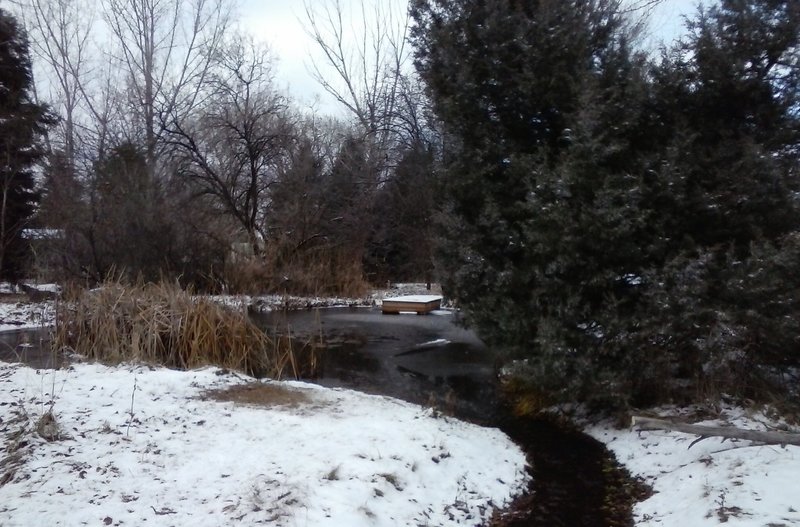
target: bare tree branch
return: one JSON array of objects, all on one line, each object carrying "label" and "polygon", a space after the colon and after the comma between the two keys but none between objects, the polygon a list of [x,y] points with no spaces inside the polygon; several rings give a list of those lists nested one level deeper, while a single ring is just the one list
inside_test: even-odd
[{"label": "bare tree branch", "polygon": [[131,109],[138,118],[147,153],[149,169],[154,176],[159,146],[167,120],[177,115],[186,115],[194,106],[205,85],[212,59],[221,44],[224,33],[230,22],[231,3],[220,0],[103,0],[105,18],[122,51],[119,61],[128,73],[127,85],[135,96],[131,102]]},{"label": "bare tree branch", "polygon": [[266,219],[269,205],[267,191],[276,180],[276,165],[293,140],[292,124],[288,116],[288,102],[274,88],[272,64],[267,50],[241,38],[234,38],[218,55],[219,59],[208,81],[214,94],[213,101],[201,108],[197,119],[193,119],[174,113],[167,130],[169,143],[179,148],[177,154],[183,176],[204,193],[215,196],[228,214],[244,228],[256,255],[261,252],[261,241],[266,239]]}]

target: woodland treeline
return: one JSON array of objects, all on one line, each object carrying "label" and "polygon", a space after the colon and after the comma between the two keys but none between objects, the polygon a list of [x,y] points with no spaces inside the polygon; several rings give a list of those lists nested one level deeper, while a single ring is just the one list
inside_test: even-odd
[{"label": "woodland treeline", "polygon": [[[406,45],[407,18],[396,19],[379,4],[362,22],[365,33],[361,41],[350,39],[351,23],[340,18],[346,7],[334,2],[307,11],[307,23],[328,55],[317,76],[346,109],[337,117],[328,117],[302,105],[275,81],[275,60],[268,47],[237,29],[235,3],[224,0],[24,0],[14,12],[3,12],[3,42],[16,42],[21,53],[8,59],[21,81],[16,90],[29,106],[39,105],[48,130],[31,128],[36,149],[24,170],[38,178],[28,194],[30,205],[7,238],[19,238],[24,228],[50,229],[34,233],[35,261],[51,279],[94,283],[112,273],[151,280],[170,277],[204,290],[257,291],[277,290],[310,294],[358,294],[368,282],[431,279],[431,218],[435,196],[432,162],[441,142],[427,109],[421,86],[409,66]],[[2,269],[6,276],[20,275],[28,264],[19,258]],[[4,135],[15,136],[12,124]]]},{"label": "woodland treeline", "polygon": [[[239,289],[238,283],[342,293],[366,282],[437,277],[465,314],[465,320],[492,347],[515,361],[510,369],[541,405],[566,399],[622,408],[722,394],[797,402],[800,373],[800,227],[798,173],[800,122],[800,3],[793,0],[726,0],[705,3],[687,18],[684,36],[656,51],[642,49],[642,14],[651,3],[608,0],[411,0],[406,20],[379,15],[352,49],[342,45],[349,31],[337,16],[338,2],[308,13],[309,27],[333,72],[318,77],[349,113],[346,119],[332,120],[298,108],[274,83],[269,54],[231,31],[223,1],[104,0],[103,22],[117,51],[103,68],[81,57],[89,31],[69,8],[30,21],[30,49],[49,59],[57,94],[37,126],[44,129],[48,115],[58,122],[40,137],[43,197],[33,221],[63,231],[56,269],[67,275],[99,278],[113,268],[150,276],[179,276],[186,282]],[[73,6],[68,0],[29,0],[32,7]],[[60,21],[53,31],[42,21]]]}]

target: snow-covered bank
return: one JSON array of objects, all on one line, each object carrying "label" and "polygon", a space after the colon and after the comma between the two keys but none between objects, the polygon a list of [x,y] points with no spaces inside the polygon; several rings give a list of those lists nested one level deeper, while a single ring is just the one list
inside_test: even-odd
[{"label": "snow-covered bank", "polygon": [[[363,307],[380,306],[383,300],[410,295],[433,295],[439,298],[443,292],[438,284],[432,284],[432,289],[428,290],[426,284],[420,283],[396,283],[385,289],[375,289],[363,297],[331,297],[309,296],[283,295],[276,294],[251,296],[247,295],[218,295],[210,297],[217,302],[238,309],[248,309],[258,312],[266,312],[285,309],[305,309],[335,307]],[[449,310],[443,308],[435,314],[451,314]]]},{"label": "snow-covered bank", "polygon": [[[526,485],[525,455],[501,432],[434,415],[420,407],[388,398],[297,383],[261,383],[213,368],[187,372],[127,365],[115,368],[80,363],[68,369],[40,373],[24,366],[0,363],[0,435],[8,445],[13,434],[27,424],[26,441],[14,454],[22,454],[12,479],[0,488],[0,526],[138,524],[210,525],[245,524],[296,525],[479,525],[491,515],[492,508],[505,504]],[[64,437],[49,443],[35,433],[35,421],[46,409],[54,392],[54,412]],[[220,398],[209,395],[233,387],[248,393],[226,392]]]},{"label": "snow-covered bank", "polygon": [[[427,290],[425,284],[394,284],[391,288],[374,290],[362,298],[281,295],[213,295],[204,297],[235,310],[262,312],[286,309],[304,309],[334,307],[364,307],[379,306],[384,298],[389,298],[407,294],[424,294]],[[48,327],[54,324],[55,309],[53,301],[32,302],[28,299],[22,300],[19,293],[8,283],[0,282],[0,332],[21,329]],[[41,292],[55,293],[61,290],[57,284],[28,284]],[[432,312],[434,314],[452,314],[451,310],[444,309]],[[440,294],[441,288],[436,284],[432,290]]]},{"label": "snow-covered bank", "polygon": [[38,302],[18,302],[16,301],[8,302],[0,300],[0,332],[34,328],[48,327],[53,325],[55,313],[54,303],[52,301]]},{"label": "snow-covered bank", "polygon": [[[724,523],[730,526],[767,526],[780,527],[800,524],[800,447],[772,445],[759,446],[747,441],[733,441],[711,436],[691,445],[699,437],[678,432],[617,430],[609,426],[591,426],[586,432],[607,445],[621,463],[635,476],[641,476],[654,490],[654,496],[636,505],[634,514],[637,526],[693,527],[714,526]],[[696,424],[719,426],[730,425],[753,430],[781,429],[786,425],[759,413],[728,407],[714,420],[701,421],[685,416],[681,419]],[[674,410],[664,410],[667,415],[679,413]]]},{"label": "snow-covered bank", "polygon": [[0,332],[52,326],[54,321],[55,311],[53,300],[45,297],[57,295],[62,289],[59,285],[50,283],[38,284],[30,282],[22,285],[35,293],[37,291],[43,294],[44,298],[31,301],[30,296],[8,282],[0,282]]}]

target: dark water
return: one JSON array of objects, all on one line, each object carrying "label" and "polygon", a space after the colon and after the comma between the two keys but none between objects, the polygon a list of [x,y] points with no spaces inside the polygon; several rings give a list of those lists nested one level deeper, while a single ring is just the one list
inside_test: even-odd
[{"label": "dark water", "polygon": [[492,415],[497,404],[494,357],[474,334],[454,324],[452,315],[382,315],[378,308],[331,308],[317,310],[270,313],[256,317],[256,322],[273,334],[292,334],[296,346],[323,341],[323,346],[318,354],[319,371],[313,381],[329,387],[345,387],[376,394],[388,395],[421,404],[427,404],[472,420],[483,421]]},{"label": "dark water", "polygon": [[484,425],[499,427],[528,452],[532,467],[533,483],[529,493],[521,498],[498,525],[509,526],[632,526],[631,506],[638,489],[602,444],[568,425],[544,418],[522,418],[514,416],[504,406],[499,394],[495,357],[475,334],[454,324],[453,315],[383,315],[377,308],[332,308],[328,309],[272,313],[258,316],[256,321],[274,335],[291,334],[299,345],[317,343],[319,370],[315,382],[328,386],[340,386],[394,397],[421,404],[434,406],[446,413]]},{"label": "dark water", "polygon": [[23,362],[34,368],[50,368],[59,367],[65,363],[63,356],[50,352],[50,336],[48,331],[39,329],[5,331],[0,333],[0,361],[9,362]]}]

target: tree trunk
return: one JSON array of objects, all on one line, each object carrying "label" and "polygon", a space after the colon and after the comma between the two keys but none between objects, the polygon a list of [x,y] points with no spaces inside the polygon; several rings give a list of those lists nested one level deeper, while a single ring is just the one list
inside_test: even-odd
[{"label": "tree trunk", "polygon": [[793,445],[800,446],[800,433],[796,433],[772,431],[762,431],[748,430],[732,427],[723,427],[694,425],[638,416],[632,416],[632,426],[636,426],[641,430],[672,430],[689,434],[694,434],[703,437],[718,437],[747,440],[767,444]]}]

